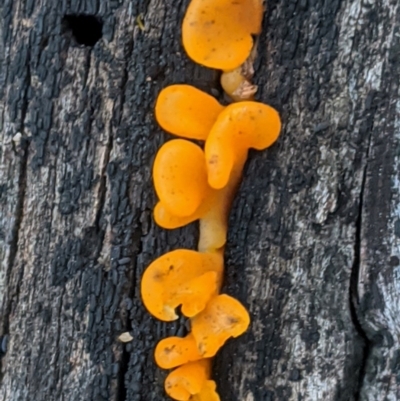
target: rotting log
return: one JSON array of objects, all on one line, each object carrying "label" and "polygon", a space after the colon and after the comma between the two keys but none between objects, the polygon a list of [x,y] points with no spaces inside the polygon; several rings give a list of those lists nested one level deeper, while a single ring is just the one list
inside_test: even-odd
[{"label": "rotting log", "polygon": [[[189,83],[223,99],[216,72],[192,64],[181,47],[180,26],[188,1],[101,1],[3,0],[0,5],[0,304],[1,366],[0,400],[78,400],[164,400],[163,373],[155,367],[151,351],[159,338],[186,331],[184,320],[168,325],[152,319],[142,307],[138,290],[142,272],[155,257],[177,247],[194,248],[198,237],[196,225],[168,232],[155,226],[151,215],[155,200],[151,179],[151,164],[158,147],[169,137],[154,123],[153,104],[160,89],[171,83]],[[400,399],[400,198],[399,186],[400,112],[399,93],[400,31],[400,5],[393,1],[329,0],[270,0],[258,48],[255,83],[259,85],[258,99],[279,109],[285,126],[278,144],[266,152],[252,152],[231,215],[227,249],[225,290],[242,301],[251,311],[252,323],[247,334],[231,342],[217,355],[214,370],[222,400],[394,401]],[[134,340],[126,345],[117,341],[118,334],[130,330]],[[95,17],[102,26],[99,38]],[[75,19],[80,14],[93,18]]]}]

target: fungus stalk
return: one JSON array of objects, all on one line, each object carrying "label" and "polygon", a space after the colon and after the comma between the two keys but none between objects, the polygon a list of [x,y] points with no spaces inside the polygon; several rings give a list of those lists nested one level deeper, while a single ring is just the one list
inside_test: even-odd
[{"label": "fungus stalk", "polygon": [[227,185],[221,189],[214,191],[214,198],[212,203],[212,207],[208,209],[206,213],[200,218],[199,225],[200,236],[199,237],[198,250],[201,252],[211,252],[219,250],[222,252],[226,242],[227,234],[229,213],[231,205],[241,179],[242,172],[246,159],[245,157],[238,159],[232,169]]},{"label": "fungus stalk", "polygon": [[258,87],[252,84],[252,80],[254,73],[254,69],[253,64],[256,57],[257,39],[250,54],[250,55],[242,65],[232,70],[222,72],[220,79],[221,86],[227,95],[235,102],[249,100],[254,100],[254,96],[257,91]]}]

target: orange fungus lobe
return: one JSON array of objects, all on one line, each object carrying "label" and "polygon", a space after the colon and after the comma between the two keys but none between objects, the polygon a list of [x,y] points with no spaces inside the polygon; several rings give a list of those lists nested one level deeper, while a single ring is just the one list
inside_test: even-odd
[{"label": "orange fungus lobe", "polygon": [[252,35],[260,33],[263,10],[261,0],[192,0],[187,10],[182,27],[182,37],[185,50],[194,61],[207,67],[225,70],[231,70],[241,65],[250,54],[253,44]]},{"label": "orange fungus lobe", "polygon": [[164,206],[162,202],[158,202],[154,209],[154,218],[156,223],[161,227],[168,229],[173,229],[181,227],[191,223],[199,218],[199,214],[195,212],[188,216],[177,216],[172,213]]},{"label": "orange fungus lobe", "polygon": [[224,111],[220,114],[209,135],[205,147],[205,152],[208,175],[208,181],[210,186],[217,189],[222,188],[227,185],[231,173],[236,162],[243,164],[249,148],[254,148],[258,150],[264,149],[272,145],[278,138],[281,128],[281,124],[279,116],[276,110],[269,106],[261,103],[250,101],[237,102],[226,107]]},{"label": "orange fungus lobe", "polygon": [[198,347],[199,353],[205,357],[210,357],[214,356],[222,345],[231,337],[237,337],[245,332],[249,326],[250,320],[248,312],[240,302],[233,298],[225,294],[221,294],[211,299],[206,308],[199,314],[192,319],[192,332]]},{"label": "orange fungus lobe", "polygon": [[208,187],[205,160],[203,150],[198,146],[188,141],[180,139],[175,139],[164,144],[157,153],[154,163],[153,170],[153,179],[156,192],[162,203],[171,213],[177,216],[188,216],[195,212],[206,195]]},{"label": "orange fungus lobe", "polygon": [[220,401],[220,397],[216,391],[216,385],[215,381],[211,380],[207,380],[204,384],[202,390],[197,394],[193,395],[190,399],[190,401]]},{"label": "orange fungus lobe", "polygon": [[155,359],[158,366],[164,369],[171,369],[189,362],[196,361],[203,358],[198,351],[196,343],[192,334],[190,334],[183,338],[179,337],[169,337],[160,341],[155,350]]},{"label": "orange fungus lobe", "polygon": [[172,134],[190,139],[205,140],[218,115],[224,108],[216,99],[204,92],[190,85],[171,85],[161,91],[156,102],[155,111],[156,118],[161,127]]},{"label": "orange fungus lobe", "polygon": [[179,401],[185,401],[189,400],[191,396],[200,393],[207,381],[210,375],[211,364],[209,359],[203,359],[198,361],[189,363],[181,366],[170,373],[165,382],[165,389],[168,395],[172,398]]},{"label": "orange fungus lobe", "polygon": [[155,260],[144,272],[141,283],[141,293],[144,304],[151,314],[161,320],[166,321],[176,320],[178,316],[175,311],[178,306],[182,304],[182,312],[186,317],[191,317],[197,314],[204,309],[207,303],[217,292],[220,286],[222,273],[222,257],[217,254],[200,253],[192,250],[178,249],[162,256]]}]

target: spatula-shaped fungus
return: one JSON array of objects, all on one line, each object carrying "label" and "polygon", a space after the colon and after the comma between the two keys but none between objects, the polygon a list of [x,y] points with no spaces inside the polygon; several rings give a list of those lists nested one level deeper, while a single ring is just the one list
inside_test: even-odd
[{"label": "spatula-shaped fungus", "polygon": [[162,340],[157,344],[155,351],[155,360],[158,366],[164,369],[171,369],[184,364],[204,358],[199,354],[195,340],[191,333],[184,337],[169,337]]},{"label": "spatula-shaped fungus", "polygon": [[188,401],[192,395],[199,394],[203,388],[207,380],[210,377],[211,363],[210,359],[203,359],[198,361],[189,363],[181,366],[170,373],[167,377],[165,383],[165,389],[168,395],[172,398],[179,401]]},{"label": "spatula-shaped fungus", "polygon": [[242,304],[237,300],[225,294],[221,294],[211,299],[204,310],[193,318],[191,322],[192,326],[192,332],[201,355],[206,358],[213,357],[230,337],[237,337],[246,331],[250,322],[249,314]]},{"label": "spatula-shaped fungus", "polygon": [[231,104],[224,109],[220,114],[211,131],[206,141],[205,152],[208,175],[208,181],[211,187],[218,189],[227,185],[231,173],[234,168],[235,163],[243,164],[243,160],[246,159],[249,148],[254,148],[258,150],[264,149],[272,145],[278,137],[281,129],[281,123],[280,118],[276,110],[269,106],[261,103],[250,101],[245,101]]},{"label": "spatula-shaped fungus", "polygon": [[192,86],[191,85],[172,85],[163,89],[158,96],[155,108],[155,115],[158,122],[161,127],[168,132],[175,135],[191,139],[205,140],[207,137],[211,128],[219,114],[224,108],[216,99],[204,92]]},{"label": "spatula-shaped fungus", "polygon": [[181,304],[182,313],[188,317],[192,317],[204,309],[207,303],[218,291],[220,287],[223,267],[222,254],[218,253],[209,254],[185,249],[179,249],[165,254],[154,261],[144,272],[141,283],[141,293],[144,305],[152,315],[161,320],[166,321],[176,320],[178,316],[174,310]]},{"label": "spatula-shaped fungus", "polygon": [[262,0],[191,0],[183,21],[182,30],[183,45],[187,53],[195,62],[211,68],[226,70],[231,70],[242,64],[249,55],[253,46],[252,35],[260,33],[263,11]]},{"label": "spatula-shaped fungus", "polygon": [[194,213],[198,208],[206,196],[209,187],[207,181],[207,176],[204,153],[202,149],[194,143],[181,139],[176,139],[165,143],[159,150],[156,156],[153,167],[153,179],[156,192],[163,205],[173,214],[177,216],[188,216]]}]

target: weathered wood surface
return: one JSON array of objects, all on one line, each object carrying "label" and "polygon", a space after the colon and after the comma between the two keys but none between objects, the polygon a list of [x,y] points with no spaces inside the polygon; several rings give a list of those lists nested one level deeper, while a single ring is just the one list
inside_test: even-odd
[{"label": "weathered wood surface", "polygon": [[[9,342],[1,361],[0,400],[14,400],[106,400],[166,400],[162,386],[164,374],[153,365],[152,350],[158,338],[185,330],[184,322],[168,325],[154,321],[142,308],[138,290],[142,271],[156,256],[178,247],[195,247],[197,226],[169,232],[157,228],[150,214],[155,202],[150,170],[156,150],[168,137],[155,125],[152,108],[158,91],[170,83],[186,82],[221,96],[215,72],[198,67],[187,59],[180,44],[180,22],[189,1],[101,1],[4,0],[0,5],[0,309],[0,335]],[[260,99],[276,107],[281,113],[285,128],[277,145],[263,153],[252,152],[231,214],[225,290],[242,300],[251,310],[252,324],[248,334],[228,344],[216,358],[215,371],[222,400],[305,401],[400,400],[400,146],[400,59],[399,4],[392,0],[347,0],[269,0],[255,73]],[[94,46],[78,46],[62,20],[66,14],[98,15],[103,21],[103,36]],[[134,342],[124,345],[117,341],[118,334],[129,330]],[[136,22],[140,14],[145,26],[144,32]]]}]

